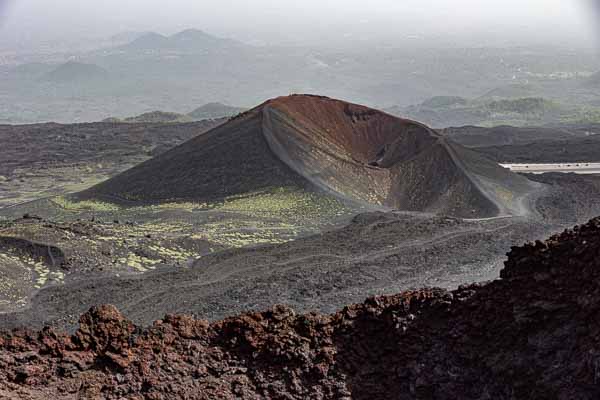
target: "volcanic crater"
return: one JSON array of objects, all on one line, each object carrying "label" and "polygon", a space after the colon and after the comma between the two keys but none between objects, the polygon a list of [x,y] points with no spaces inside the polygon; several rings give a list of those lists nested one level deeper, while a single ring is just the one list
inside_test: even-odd
[{"label": "volcanic crater", "polygon": [[542,186],[510,172],[475,152],[450,141],[424,125],[413,121],[398,118],[370,108],[320,96],[308,95],[291,95],[270,100],[251,110],[232,118],[229,122],[178,147],[77,195],[79,199],[99,198],[116,202],[213,201],[277,187],[299,186],[307,190],[323,191],[344,200],[375,208],[430,212],[469,218],[483,218],[510,215],[522,215],[528,212],[526,199]]}]

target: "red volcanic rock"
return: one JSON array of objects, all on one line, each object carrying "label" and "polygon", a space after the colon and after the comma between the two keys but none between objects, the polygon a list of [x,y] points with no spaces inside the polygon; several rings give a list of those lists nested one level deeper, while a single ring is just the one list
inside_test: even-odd
[{"label": "red volcanic rock", "polygon": [[132,323],[124,318],[114,306],[108,305],[103,305],[94,307],[80,318],[80,327],[75,336],[75,342],[81,346],[82,350],[91,350],[96,352],[117,351],[128,348],[128,340],[135,329]]},{"label": "red volcanic rock", "polygon": [[306,314],[298,315],[288,307],[278,306],[267,312],[246,314],[210,324],[187,316],[168,316],[146,329],[136,327],[111,306],[95,307],[82,317],[80,329],[71,337],[48,329],[36,333],[17,331],[0,335],[0,398],[48,399],[56,398],[157,399],[236,399],[240,398],[307,399],[598,399],[600,393],[600,218],[543,241],[511,249],[501,280],[462,287],[454,291],[425,289],[392,296],[368,298],[363,304],[349,306],[333,315]]}]

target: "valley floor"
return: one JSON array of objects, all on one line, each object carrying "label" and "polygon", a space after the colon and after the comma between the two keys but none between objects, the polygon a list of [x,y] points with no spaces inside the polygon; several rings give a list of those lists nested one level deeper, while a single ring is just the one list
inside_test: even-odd
[{"label": "valley floor", "polygon": [[[600,214],[600,177],[593,175],[557,174],[527,175],[530,179],[544,184],[530,206],[533,211],[528,217],[465,220],[436,215],[367,208],[293,184],[202,203],[115,204],[107,200],[77,200],[65,192],[80,190],[150,155],[133,152],[141,146],[150,152],[168,149],[211,127],[212,123],[153,125],[85,124],[74,129],[60,125],[1,127],[0,133],[11,149],[0,156],[0,224],[0,329],[49,325],[73,329],[80,315],[95,304],[113,303],[133,321],[145,325],[167,313],[184,313],[214,320],[248,310],[263,310],[275,304],[287,304],[299,310],[330,312],[346,304],[359,302],[369,295],[383,295],[423,286],[453,288],[462,284],[496,279],[510,248],[585,221]],[[40,129],[51,133],[44,142],[32,141]],[[98,153],[91,150],[96,139],[103,147]],[[42,154],[40,163],[34,163],[34,154]],[[108,162],[98,166],[98,155]],[[58,148],[68,149],[64,158]]]},{"label": "valley floor", "polygon": [[[0,288],[3,302],[0,323],[1,328],[51,325],[74,329],[79,315],[94,305],[104,303],[114,304],[136,323],[147,324],[167,313],[183,313],[209,319],[218,319],[244,311],[265,309],[275,304],[286,304],[302,311],[331,312],[345,304],[362,301],[366,296],[396,293],[410,288],[431,287],[454,288],[462,284],[496,279],[509,249],[525,241],[539,238],[600,213],[600,177],[564,174],[534,176],[548,187],[532,205],[538,211],[530,217],[501,218],[472,221],[418,213],[360,210],[312,193],[280,190],[203,206],[186,204],[121,208],[107,203],[74,202],[65,197],[43,200],[7,210],[2,213],[8,221],[0,226],[0,238],[21,238],[22,242],[1,242],[3,256],[11,262],[2,265],[2,272],[12,286]],[[25,219],[11,220],[24,212],[31,214]],[[9,271],[21,271],[10,276]]]}]

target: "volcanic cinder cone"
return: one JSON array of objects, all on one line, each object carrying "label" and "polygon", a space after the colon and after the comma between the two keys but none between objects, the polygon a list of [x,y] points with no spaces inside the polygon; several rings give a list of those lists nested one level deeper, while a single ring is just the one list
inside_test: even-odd
[{"label": "volcanic cinder cone", "polygon": [[324,97],[308,95],[295,95],[270,100],[219,127],[80,194],[84,198],[96,197],[105,199],[150,202],[173,201],[217,201],[229,196],[245,194],[277,187],[299,186],[311,190],[320,190],[353,202],[394,209],[442,213],[462,217],[479,218],[527,214],[524,199],[537,188],[536,184],[503,168],[475,152],[453,143],[422,124],[392,116],[370,108]]}]

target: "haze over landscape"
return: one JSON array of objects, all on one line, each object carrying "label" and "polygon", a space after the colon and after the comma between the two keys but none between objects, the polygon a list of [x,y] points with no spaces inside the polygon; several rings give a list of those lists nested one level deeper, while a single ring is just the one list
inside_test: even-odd
[{"label": "haze over landscape", "polygon": [[[112,1],[90,4],[64,0],[56,2],[49,9],[36,0],[3,1],[0,33],[0,88],[3,94],[0,105],[0,120],[8,123],[95,121],[110,117],[122,118],[156,110],[185,113],[205,103],[218,102],[247,108],[273,97],[296,92],[328,95],[380,108],[407,107],[439,95],[479,98],[495,90],[504,90],[504,96],[543,97],[560,102],[581,104],[590,98],[589,92],[577,90],[577,83],[596,72],[597,52],[593,3],[585,1],[476,2],[472,1],[397,2],[380,0],[366,7],[360,1],[311,1],[304,3],[260,1],[197,2],[175,1],[164,8],[160,2]],[[68,72],[60,66],[70,62]],[[563,85],[576,86],[565,92]]]},{"label": "haze over landscape", "polygon": [[377,40],[390,45],[399,40],[412,37],[426,39],[444,40],[439,46],[452,42],[464,45],[481,46],[499,43],[505,41],[520,45],[557,43],[583,47],[593,47],[595,23],[591,10],[593,1],[579,0],[566,2],[558,0],[492,1],[460,0],[451,2],[444,0],[408,1],[376,0],[367,4],[357,0],[308,0],[304,2],[257,0],[250,2],[239,0],[190,2],[185,0],[174,0],[166,7],[158,0],[132,0],[125,2],[114,0],[85,4],[75,0],[58,0],[49,8],[40,0],[3,0],[2,42],[12,42],[12,46],[20,45],[16,38],[38,42],[45,40],[73,40],[73,35],[81,35],[85,38],[102,38],[123,31],[156,31],[163,34],[172,34],[190,27],[197,27],[217,35],[229,37],[242,41],[270,44],[321,45]]},{"label": "haze over landscape", "polygon": [[599,1],[476,1],[308,0],[301,2],[260,0],[80,1],[0,0],[0,399],[492,399],[598,399],[600,354],[600,94]]}]

